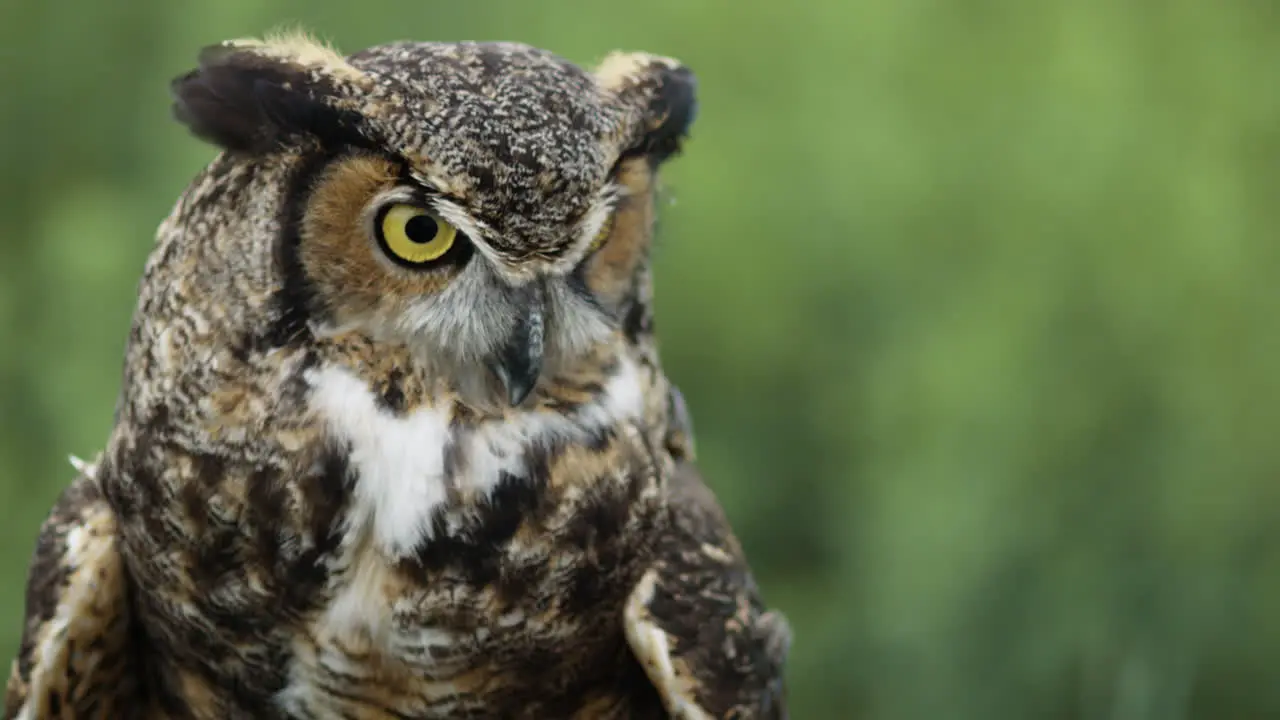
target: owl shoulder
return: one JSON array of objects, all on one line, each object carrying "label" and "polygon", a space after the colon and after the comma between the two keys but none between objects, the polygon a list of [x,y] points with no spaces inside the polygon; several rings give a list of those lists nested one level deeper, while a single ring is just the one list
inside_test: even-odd
[{"label": "owl shoulder", "polygon": [[118,549],[116,517],[102,493],[97,480],[97,464],[77,462],[80,474],[61,494],[40,529],[27,580],[24,625],[18,654],[12,665],[4,702],[4,718],[83,717],[131,718],[139,711],[141,682],[133,648],[134,637],[124,565]]},{"label": "owl shoulder", "polygon": [[672,717],[687,720],[726,718],[786,720],[784,666],[793,635],[785,615],[765,605],[739,543],[718,501],[703,480],[692,458],[692,426],[678,392],[673,390],[673,422],[667,443],[677,464],[666,488],[670,523],[658,543],[654,561],[631,592],[623,615],[627,640]]}]

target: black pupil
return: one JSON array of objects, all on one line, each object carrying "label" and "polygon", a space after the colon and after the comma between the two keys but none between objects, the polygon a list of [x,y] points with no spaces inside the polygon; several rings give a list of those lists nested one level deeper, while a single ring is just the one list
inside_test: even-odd
[{"label": "black pupil", "polygon": [[406,223],[405,230],[406,235],[410,241],[419,244],[426,244],[432,241],[436,237],[438,230],[438,226],[435,220],[429,216],[425,215],[419,215],[412,218]]}]

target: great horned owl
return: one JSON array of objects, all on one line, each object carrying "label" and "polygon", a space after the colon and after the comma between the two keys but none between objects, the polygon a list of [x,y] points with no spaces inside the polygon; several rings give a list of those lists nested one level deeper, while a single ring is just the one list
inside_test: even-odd
[{"label": "great horned owl", "polygon": [[83,466],[43,526],[29,576],[24,637],[6,689],[6,718],[785,718],[782,666],[792,636],[784,617],[764,606],[736,539],[694,466],[688,412],[661,369],[653,331],[650,256],[656,171],[679,147],[695,114],[694,78],[681,63],[647,54],[614,53],[590,73],[546,51],[511,43],[394,43],[343,56],[303,36],[223,43],[201,52],[197,69],[174,80],[175,115],[197,135],[222,148],[162,223],[140,287],[114,429],[101,456]]}]

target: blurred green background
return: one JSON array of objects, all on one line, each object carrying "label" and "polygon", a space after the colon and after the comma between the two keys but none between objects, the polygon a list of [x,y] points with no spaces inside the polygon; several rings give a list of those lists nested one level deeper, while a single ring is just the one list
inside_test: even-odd
[{"label": "blurred green background", "polygon": [[66,454],[93,455],[108,434],[137,279],[158,223],[191,176],[215,154],[169,119],[167,85],[205,44],[298,22],[349,51],[395,39],[513,39],[540,45],[587,64],[617,47],[681,57],[701,76],[701,112],[686,154],[670,165],[657,272],[665,361],[695,413],[702,466],[741,535],[769,601],[789,614],[797,633],[788,675],[797,720],[979,718],[1227,719],[1280,717],[1280,448],[1272,443],[1280,414],[1276,319],[1280,316],[1280,9],[1252,0],[1047,0],[724,2],[289,2],[137,0],[6,2],[0,13],[0,650],[8,658],[18,642],[25,569],[41,518],[72,473]]}]

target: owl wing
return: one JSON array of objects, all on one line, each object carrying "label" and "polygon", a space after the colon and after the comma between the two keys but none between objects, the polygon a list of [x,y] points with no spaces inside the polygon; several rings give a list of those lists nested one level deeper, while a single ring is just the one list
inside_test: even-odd
[{"label": "owl wing", "polygon": [[669,486],[672,528],[658,543],[656,559],[629,596],[624,615],[628,642],[663,699],[667,712],[677,720],[723,718],[785,720],[787,716],[783,668],[793,634],[784,615],[765,607],[742,551],[717,500],[703,482],[691,458],[693,436],[677,391],[673,396],[683,421],[675,424],[667,444],[677,458],[677,469]]},{"label": "owl wing", "polygon": [[133,639],[124,569],[116,542],[116,520],[95,479],[96,465],[76,462],[81,474],[63,493],[41,527],[27,582],[25,625],[18,654],[12,665],[4,702],[5,720],[33,720],[60,717],[115,719],[133,718],[138,711],[139,680],[132,647]]}]

